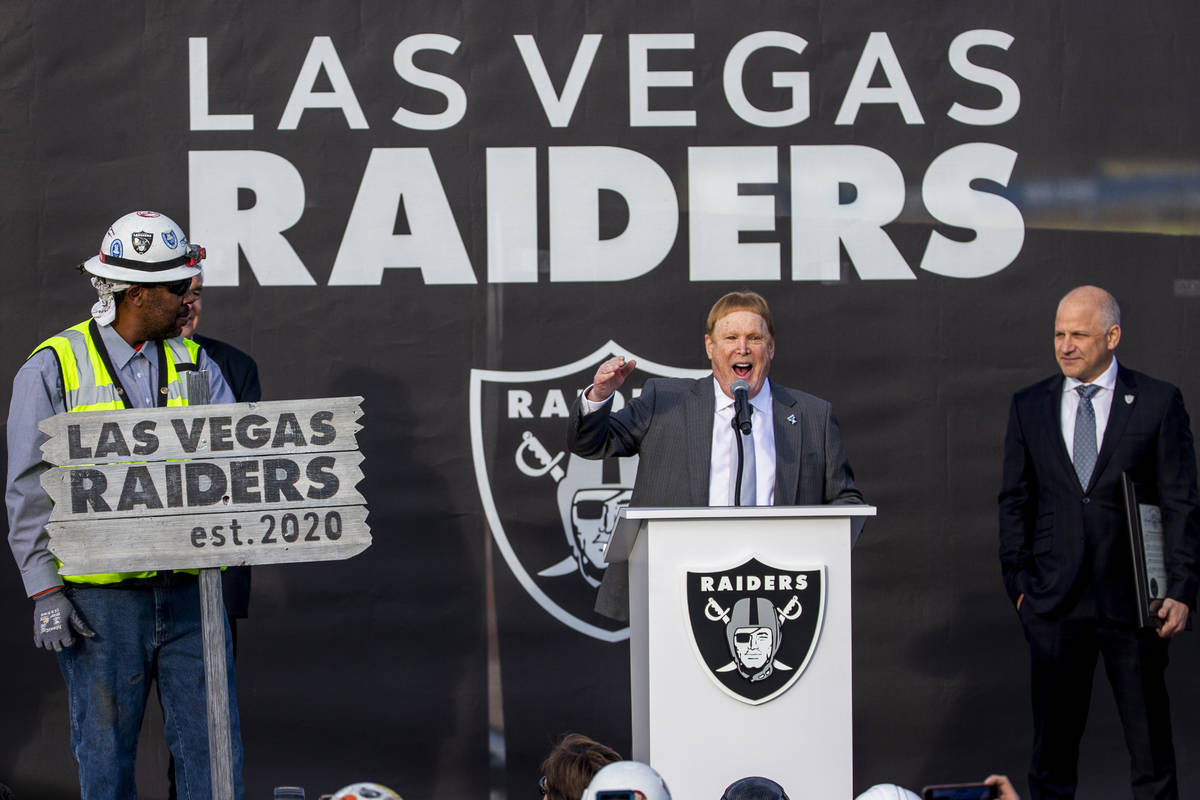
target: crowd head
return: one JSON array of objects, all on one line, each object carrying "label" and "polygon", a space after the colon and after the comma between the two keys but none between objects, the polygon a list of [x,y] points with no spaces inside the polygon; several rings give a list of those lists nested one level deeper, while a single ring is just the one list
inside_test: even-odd
[{"label": "crowd head", "polygon": [[768,778],[757,776],[750,776],[735,781],[726,788],[720,800],[789,800],[787,793],[780,784]]},{"label": "crowd head", "polygon": [[664,780],[653,768],[646,764],[635,761],[618,761],[604,767],[598,771],[582,795],[582,800],[671,800],[671,795]]},{"label": "crowd head", "polygon": [[539,781],[539,788],[547,800],[579,800],[594,775],[604,766],[621,760],[621,756],[613,749],[581,734],[571,733],[563,737],[551,751],[542,764],[542,776]]}]

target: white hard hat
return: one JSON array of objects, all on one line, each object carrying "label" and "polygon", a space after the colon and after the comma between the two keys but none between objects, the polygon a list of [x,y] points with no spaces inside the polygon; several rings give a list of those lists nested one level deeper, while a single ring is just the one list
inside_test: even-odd
[{"label": "white hard hat", "polygon": [[339,790],[332,796],[331,800],[402,800],[399,795],[387,787],[379,784],[368,782],[359,782],[346,786]]},{"label": "white hard hat", "polygon": [[99,254],[89,259],[80,266],[87,272],[101,278],[130,283],[168,283],[192,277],[199,272],[198,266],[205,255],[203,248],[189,243],[181,228],[168,217],[153,211],[136,211],[123,216],[112,224],[102,239]]},{"label": "white hard hat", "polygon": [[859,795],[854,800],[921,800],[920,796],[909,790],[894,784],[878,784],[871,787]]},{"label": "white hard hat", "polygon": [[658,773],[648,765],[637,761],[617,761],[602,767],[594,776],[582,795],[580,800],[670,800],[671,796],[666,784]]}]

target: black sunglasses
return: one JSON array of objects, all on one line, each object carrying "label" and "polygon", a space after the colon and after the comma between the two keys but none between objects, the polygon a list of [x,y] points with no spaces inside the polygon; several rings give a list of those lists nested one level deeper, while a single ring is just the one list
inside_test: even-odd
[{"label": "black sunglasses", "polygon": [[178,281],[167,283],[139,284],[145,288],[161,287],[166,289],[170,293],[177,296],[184,296],[189,289],[191,284],[191,278],[186,278]]}]

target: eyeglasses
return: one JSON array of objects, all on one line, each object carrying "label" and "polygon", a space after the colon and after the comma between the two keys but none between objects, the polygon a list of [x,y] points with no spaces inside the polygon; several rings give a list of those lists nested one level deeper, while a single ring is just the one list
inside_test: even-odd
[{"label": "eyeglasses", "polygon": [[545,796],[548,794],[547,779],[545,775],[542,775],[538,781],[538,787],[542,795]]}]

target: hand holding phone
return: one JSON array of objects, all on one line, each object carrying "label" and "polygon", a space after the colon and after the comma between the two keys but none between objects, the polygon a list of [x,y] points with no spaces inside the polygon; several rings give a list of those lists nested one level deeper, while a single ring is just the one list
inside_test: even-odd
[{"label": "hand holding phone", "polygon": [[922,800],[993,800],[998,797],[997,787],[983,783],[957,783],[926,786],[922,791]]}]

